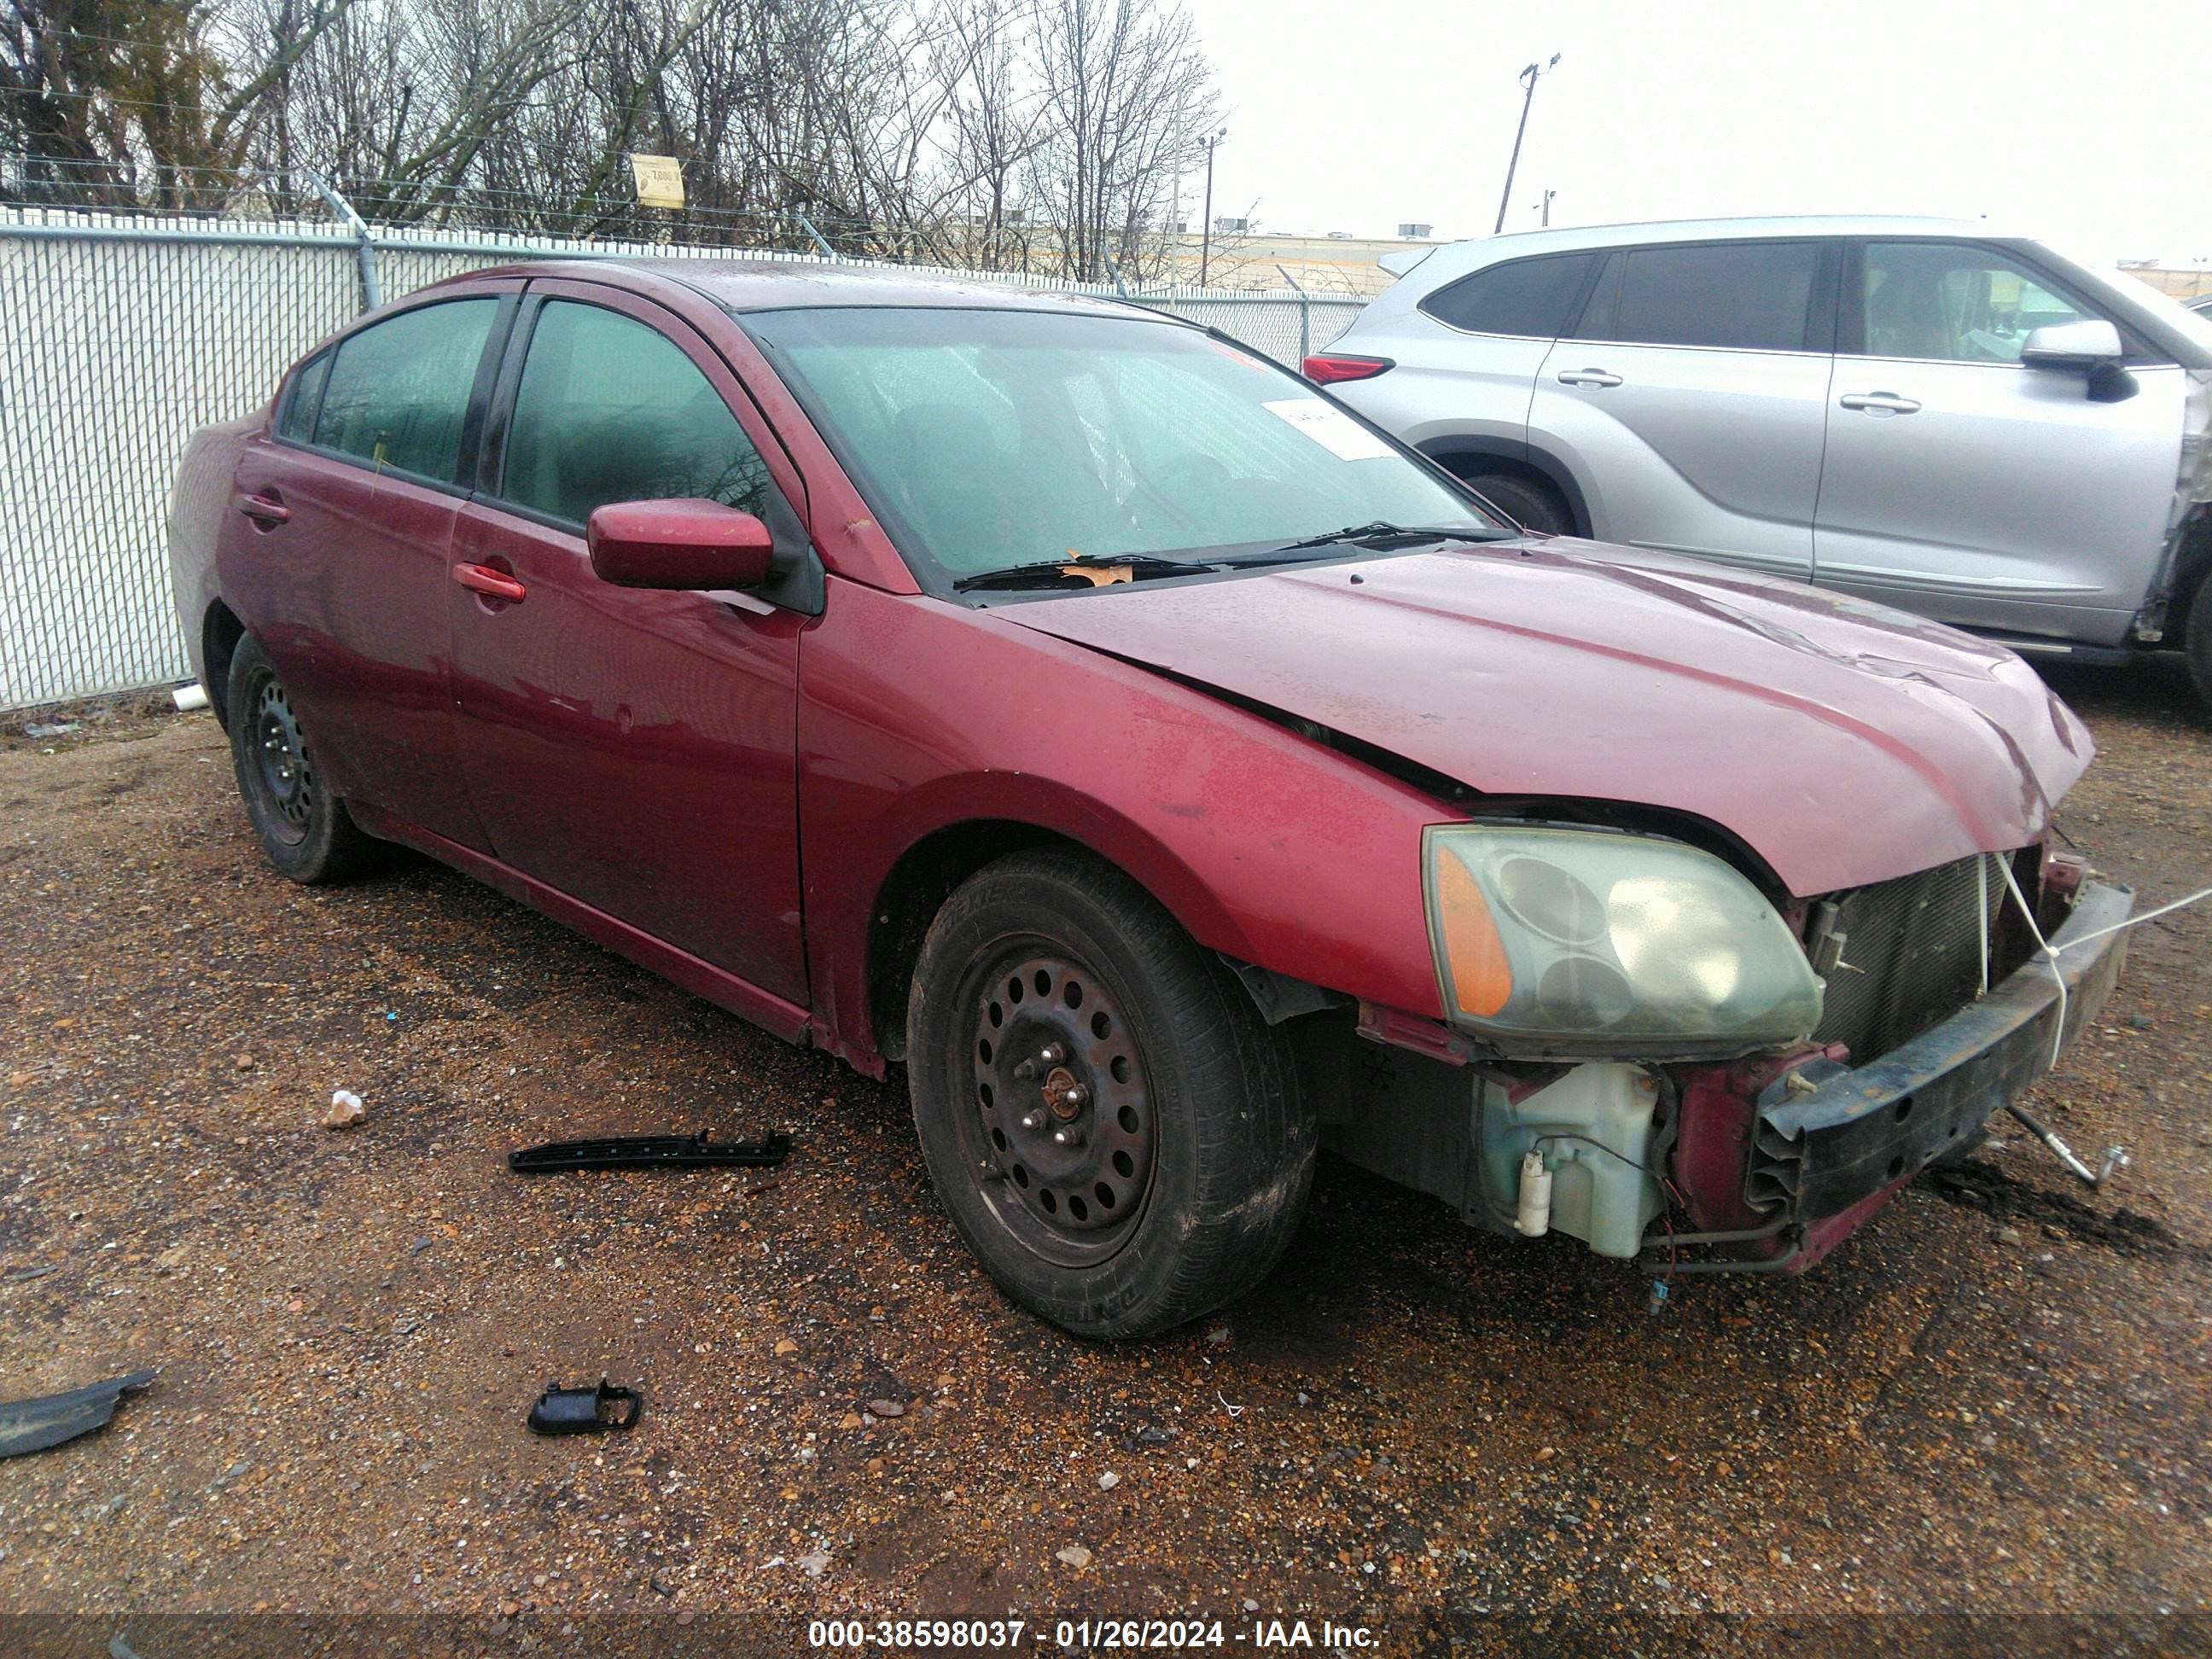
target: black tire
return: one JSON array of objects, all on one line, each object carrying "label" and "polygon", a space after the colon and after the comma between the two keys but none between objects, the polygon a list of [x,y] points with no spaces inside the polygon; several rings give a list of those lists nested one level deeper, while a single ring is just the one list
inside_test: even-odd
[{"label": "black tire", "polygon": [[2199,696],[2209,710],[2212,710],[2212,572],[2200,578],[2192,605],[2189,608],[2184,630],[2184,645],[2190,672]]},{"label": "black tire", "polygon": [[1086,1338],[1150,1335],[1202,1316],[1244,1293],[1273,1268],[1297,1228],[1310,1187],[1318,1132],[1283,1036],[1261,1021],[1243,988],[1130,878],[1073,850],[1043,849],[1009,856],[975,875],[950,897],[926,935],[908,999],[908,1063],[915,1121],[933,1184],[960,1234],[1006,1294],[1022,1306]]},{"label": "black tire", "polygon": [[1573,515],[1563,499],[1550,487],[1516,475],[1502,473],[1473,475],[1466,480],[1469,487],[1491,501],[1524,531],[1547,535],[1571,535],[1576,532]]},{"label": "black tire", "polygon": [[231,716],[228,732],[236,780],[255,834],[277,871],[300,884],[319,884],[354,874],[369,863],[374,844],[355,823],[341,800],[321,786],[307,739],[274,667],[256,641],[241,639],[231,659],[226,693]]}]

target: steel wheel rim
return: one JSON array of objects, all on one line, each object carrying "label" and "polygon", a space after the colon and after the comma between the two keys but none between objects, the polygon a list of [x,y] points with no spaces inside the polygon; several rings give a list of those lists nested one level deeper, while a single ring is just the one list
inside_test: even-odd
[{"label": "steel wheel rim", "polygon": [[317,784],[303,733],[282,685],[272,678],[263,682],[255,700],[252,735],[257,780],[264,800],[276,819],[273,827],[288,843],[305,840],[317,798]]},{"label": "steel wheel rim", "polygon": [[968,1098],[958,1112],[963,1142],[987,1202],[1010,1233],[1032,1254],[1059,1267],[1087,1267],[1106,1260],[1123,1247],[1142,1216],[1155,1171],[1158,1133],[1144,1056],[1121,999],[1101,975],[1048,940],[1030,939],[1010,945],[965,975],[961,1006],[968,1012]]}]

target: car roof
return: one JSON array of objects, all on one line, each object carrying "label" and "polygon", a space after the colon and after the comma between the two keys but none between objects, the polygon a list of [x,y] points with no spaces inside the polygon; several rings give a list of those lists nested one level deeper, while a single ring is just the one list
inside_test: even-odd
[{"label": "car roof", "polygon": [[1893,215],[1887,216],[1773,216],[1688,220],[1633,222],[1583,227],[1510,232],[1455,245],[1498,250],[1498,256],[1650,243],[1796,236],[1961,236],[1981,240],[2008,240],[2019,234],[1983,219]]},{"label": "car roof", "polygon": [[672,282],[697,291],[730,311],[743,313],[815,307],[903,307],[1019,310],[1178,321],[1158,313],[1120,301],[983,278],[928,276],[897,267],[845,265],[814,261],[732,258],[628,258],[550,261],[469,273],[471,278],[498,274],[602,281],[628,274]]}]

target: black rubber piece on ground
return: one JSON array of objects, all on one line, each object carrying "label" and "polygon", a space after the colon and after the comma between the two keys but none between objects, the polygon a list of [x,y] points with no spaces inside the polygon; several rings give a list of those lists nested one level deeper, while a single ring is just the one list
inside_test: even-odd
[{"label": "black rubber piece on ground", "polygon": [[[1011,855],[979,872],[953,894],[929,927],[908,996],[908,1066],[915,1119],[936,1190],[964,1240],[1012,1300],[1080,1335],[1103,1339],[1146,1336],[1201,1316],[1249,1290],[1279,1261],[1303,1218],[1315,1163],[1318,1129],[1282,1034],[1261,1021],[1248,996],[1216,958],[1200,950],[1163,907],[1126,875],[1079,850],[1043,848]],[[1037,950],[1083,965],[1127,1014],[1150,1121],[1153,1163],[1137,1219],[1102,1258],[1073,1264],[1046,1258],[1028,1240],[1038,1225],[989,1152],[990,1110],[1021,1110],[1010,1101],[986,1109],[978,1101],[971,1048],[993,965]]]},{"label": "black rubber piece on ground", "polygon": [[[240,640],[231,660],[227,694],[232,716],[228,732],[235,777],[256,836],[277,871],[296,883],[311,885],[339,880],[359,872],[372,863],[377,844],[356,826],[342,801],[321,785],[313,769],[313,757],[275,669],[258,643],[249,635]],[[294,767],[298,793],[280,794],[264,760],[270,741],[288,737],[295,741]],[[272,705],[269,720],[262,718],[264,702]]]},{"label": "black rubber piece on ground", "polygon": [[620,1168],[776,1167],[787,1161],[792,1145],[789,1135],[779,1132],[756,1141],[714,1142],[703,1133],[693,1135],[653,1134],[568,1140],[515,1150],[507,1156],[511,1172],[527,1175]]},{"label": "black rubber piece on ground", "polygon": [[154,1370],[144,1370],[62,1394],[0,1405],[0,1458],[10,1457],[51,1448],[97,1430],[108,1423],[121,1395],[148,1387],[157,1375]]}]

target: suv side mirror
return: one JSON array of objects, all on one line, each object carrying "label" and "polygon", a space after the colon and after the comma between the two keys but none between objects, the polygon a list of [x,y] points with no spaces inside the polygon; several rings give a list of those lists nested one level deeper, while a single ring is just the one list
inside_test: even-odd
[{"label": "suv side mirror", "polygon": [[760,585],[771,575],[772,534],[760,519],[722,504],[702,499],[672,499],[605,504],[591,513],[585,534],[592,568],[600,580],[627,587],[690,591],[742,589]]},{"label": "suv side mirror", "polygon": [[2025,364],[2040,368],[2079,372],[2091,371],[2107,364],[2118,365],[2124,352],[2118,328],[2109,321],[2094,319],[2040,326],[2031,331],[2021,346],[2020,361]]}]

